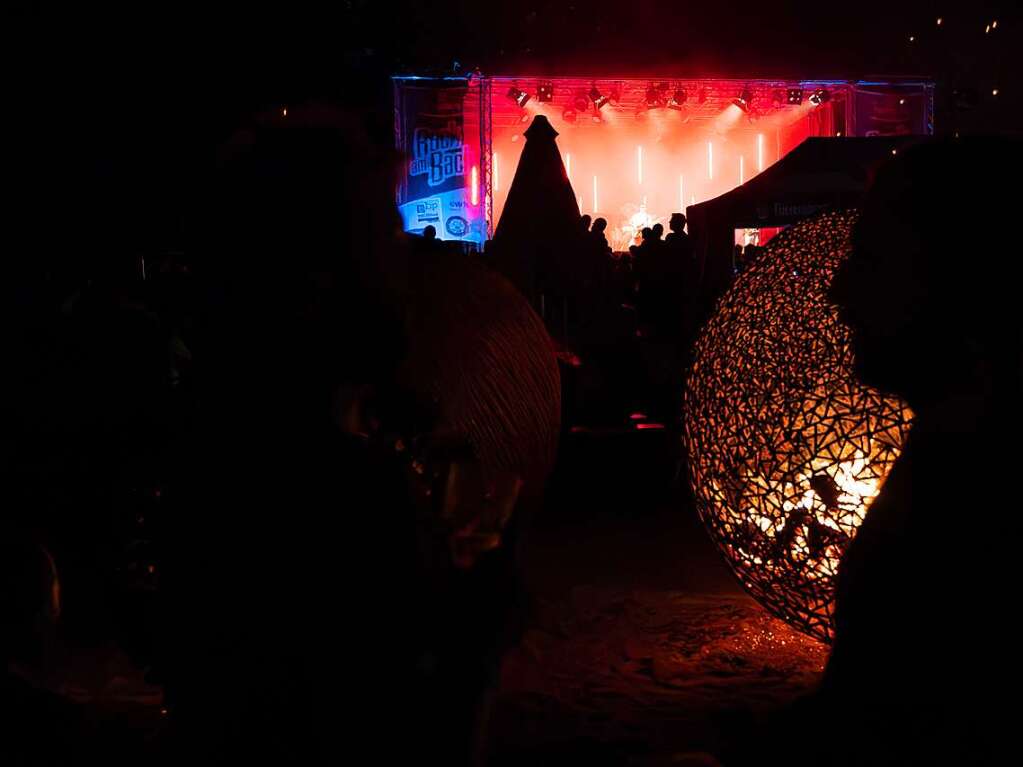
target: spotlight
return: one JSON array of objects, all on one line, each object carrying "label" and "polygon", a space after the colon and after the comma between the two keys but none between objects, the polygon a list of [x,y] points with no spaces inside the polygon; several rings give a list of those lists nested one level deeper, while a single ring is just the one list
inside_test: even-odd
[{"label": "spotlight", "polygon": [[687,99],[687,94],[686,90],[682,88],[679,88],[674,91],[671,98],[668,102],[667,106],[672,109],[681,110]]},{"label": "spotlight", "polygon": [[553,100],[553,83],[550,81],[542,81],[538,84],[537,91],[537,100],[540,102],[549,102]]},{"label": "spotlight", "polygon": [[830,100],[831,95],[830,92],[824,89],[818,89],[813,92],[809,99],[811,103],[817,106]]},{"label": "spotlight", "polygon": [[646,104],[647,108],[658,108],[663,106],[663,98],[661,90],[652,85],[646,90]]},{"label": "spotlight", "polygon": [[602,108],[607,104],[609,99],[599,91],[595,85],[594,85],[589,92],[589,98],[593,101],[594,105],[598,110]]},{"label": "spotlight", "polygon": [[509,88],[507,94],[508,98],[512,99],[519,107],[523,107],[530,99],[530,95],[524,91],[515,86]]},{"label": "spotlight", "polygon": [[752,93],[748,87],[746,87],[737,98],[733,99],[731,103],[737,106],[744,112],[749,112],[750,106],[753,99]]},{"label": "spotlight", "polygon": [[804,95],[804,92],[802,88],[791,88],[787,90],[787,103],[791,105],[798,105],[802,103]]}]

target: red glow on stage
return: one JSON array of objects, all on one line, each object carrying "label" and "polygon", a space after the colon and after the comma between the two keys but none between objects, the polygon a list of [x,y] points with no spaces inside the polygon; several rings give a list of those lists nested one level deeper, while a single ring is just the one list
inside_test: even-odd
[{"label": "red glow on stage", "polygon": [[[581,213],[607,218],[609,244],[618,252],[635,243],[639,228],[660,223],[666,227],[671,214],[724,193],[766,169],[809,136],[833,134],[844,126],[845,97],[834,87],[832,99],[824,104],[773,102],[772,94],[790,88],[816,89],[812,82],[663,79],[672,93],[683,90],[694,96],[679,103],[650,108],[647,99],[650,81],[635,79],[556,78],[542,81],[551,85],[549,102],[532,98],[521,108],[505,95],[511,85],[534,94],[541,81],[522,76],[515,78],[493,77],[491,92],[491,151],[501,160],[491,162],[492,222],[498,222],[523,148],[521,116],[544,115],[555,129],[567,179],[573,185]],[[594,86],[600,94],[616,94],[598,110],[590,94]],[[734,103],[742,92],[748,95],[744,109]]]}]

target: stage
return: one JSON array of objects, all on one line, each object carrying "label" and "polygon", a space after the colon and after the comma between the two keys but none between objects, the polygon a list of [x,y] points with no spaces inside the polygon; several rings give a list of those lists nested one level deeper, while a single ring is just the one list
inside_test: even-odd
[{"label": "stage", "polygon": [[582,214],[608,219],[608,238],[614,250],[626,250],[642,227],[666,222],[672,213],[731,191],[772,165],[807,138],[817,136],[927,135],[933,132],[933,84],[919,81],[866,81],[681,78],[620,78],[489,76],[442,77],[394,77],[396,146],[406,155],[406,170],[399,182],[397,200],[406,231],[419,233],[432,224],[441,239],[466,241],[480,248],[492,235],[501,214],[524,143],[523,133],[535,115],[544,114],[559,134],[557,141]]}]

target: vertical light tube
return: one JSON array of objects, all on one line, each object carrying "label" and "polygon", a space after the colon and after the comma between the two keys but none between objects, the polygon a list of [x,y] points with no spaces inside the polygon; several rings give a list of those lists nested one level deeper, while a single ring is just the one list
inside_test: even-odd
[{"label": "vertical light tube", "polygon": [[739,161],[739,185],[742,185],[744,182],[744,156],[740,154]]},{"label": "vertical light tube", "polygon": [[572,176],[571,165],[571,154],[566,152],[566,172],[568,180],[571,181]]},{"label": "vertical light tube", "polygon": [[476,207],[479,203],[479,182],[478,167],[474,165],[471,170],[471,204]]},{"label": "vertical light tube", "polygon": [[500,190],[499,173],[499,157],[498,153],[493,153],[492,168],[492,175],[493,189],[495,192]]}]

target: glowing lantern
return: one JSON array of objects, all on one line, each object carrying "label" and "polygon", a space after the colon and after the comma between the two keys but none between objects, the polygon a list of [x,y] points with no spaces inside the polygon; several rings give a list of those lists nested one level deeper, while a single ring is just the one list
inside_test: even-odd
[{"label": "glowing lantern", "polygon": [[696,344],[693,365],[687,384],[684,435],[689,455],[690,478],[700,516],[740,582],[768,610],[804,632],[828,642],[831,637],[835,581],[839,562],[904,444],[912,415],[903,401],[861,385],[853,375],[850,335],[825,297],[837,266],[850,252],[849,236],[855,213],[827,213],[790,228],[772,240],[759,260],[742,273],[717,307]]}]

